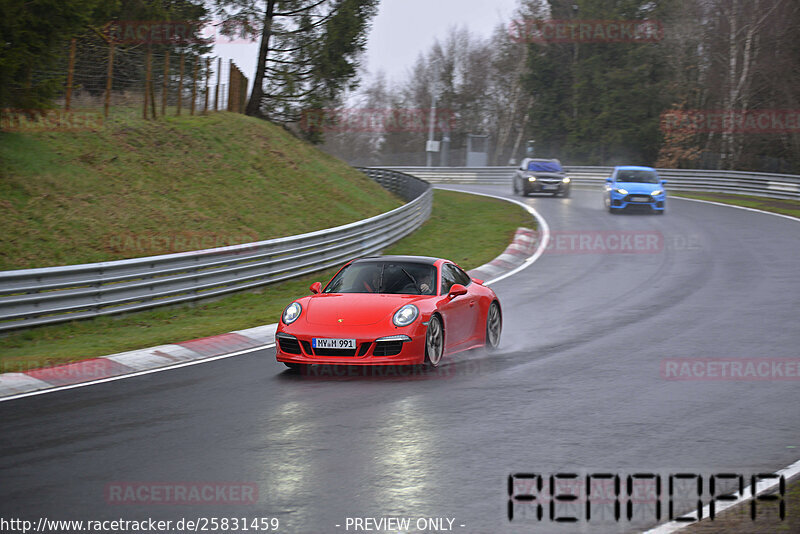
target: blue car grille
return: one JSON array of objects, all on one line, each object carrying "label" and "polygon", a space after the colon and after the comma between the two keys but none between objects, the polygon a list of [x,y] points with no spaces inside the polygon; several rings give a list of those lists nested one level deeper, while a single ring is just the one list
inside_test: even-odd
[{"label": "blue car grille", "polygon": [[648,194],[628,194],[624,199],[625,202],[642,203],[647,203],[652,202],[652,197]]}]

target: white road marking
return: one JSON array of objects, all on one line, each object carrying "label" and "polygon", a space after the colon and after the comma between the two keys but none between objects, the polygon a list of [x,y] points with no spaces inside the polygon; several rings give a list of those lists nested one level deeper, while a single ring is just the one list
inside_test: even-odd
[{"label": "white road marking", "polygon": [[252,352],[275,347],[275,343],[250,348],[227,354],[183,362],[172,365],[139,371],[86,382],[33,391],[21,394],[0,398],[0,402],[2,402],[59,391],[77,388],[140,376],[209,362],[232,357]]},{"label": "white road marking", "polygon": [[800,218],[795,217],[788,215],[747,207],[731,204],[712,201],[683,197],[671,195],[669,198],[673,198],[678,199],[709,204],[719,206],[730,207],[743,210],[748,211],[771,215],[784,218],[791,220],[800,222]]},{"label": "white road marking", "polygon": [[[782,475],[788,481],[800,472],[800,460],[783,469],[775,473],[779,478],[762,480],[756,484],[755,493],[750,486],[745,487],[743,496],[735,492],[737,499],[734,501],[717,501],[715,504],[715,516],[718,516],[721,512],[737,505],[745,502],[753,498],[753,492],[757,496],[777,486]],[[672,521],[660,525],[644,532],[643,534],[669,534],[677,532],[692,525],[700,523],[696,521],[692,523]],[[702,510],[702,517],[707,518],[710,516],[710,505],[706,505]],[[708,520],[701,523],[704,524],[709,524]]]}]

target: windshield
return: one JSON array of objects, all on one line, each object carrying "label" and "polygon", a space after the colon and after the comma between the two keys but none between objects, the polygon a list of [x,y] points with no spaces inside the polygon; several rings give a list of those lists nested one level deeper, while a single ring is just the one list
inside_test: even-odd
[{"label": "windshield", "polygon": [[653,171],[641,170],[621,170],[617,172],[616,181],[619,182],[642,183],[649,183],[654,184],[659,183],[658,175]]},{"label": "windshield", "polygon": [[393,294],[427,295],[436,294],[436,269],[433,265],[413,262],[374,262],[370,261],[354,263],[342,269],[326,287],[322,293],[370,293]]},{"label": "windshield", "polygon": [[563,172],[563,170],[559,163],[551,161],[530,161],[527,169],[528,171],[543,172]]}]

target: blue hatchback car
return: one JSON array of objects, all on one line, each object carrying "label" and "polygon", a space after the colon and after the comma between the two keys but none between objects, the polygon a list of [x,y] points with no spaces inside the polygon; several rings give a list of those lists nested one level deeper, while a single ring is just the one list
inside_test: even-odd
[{"label": "blue hatchback car", "polygon": [[648,208],[657,214],[663,214],[665,210],[666,194],[663,186],[667,181],[660,179],[656,170],[650,167],[634,166],[616,166],[611,177],[606,179],[604,202],[610,213],[617,213],[627,208]]}]

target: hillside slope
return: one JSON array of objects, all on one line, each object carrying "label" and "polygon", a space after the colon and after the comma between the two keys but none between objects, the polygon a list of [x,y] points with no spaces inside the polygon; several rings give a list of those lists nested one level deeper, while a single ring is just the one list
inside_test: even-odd
[{"label": "hillside slope", "polygon": [[107,124],[99,132],[0,133],[0,270],[84,263],[153,255],[281,237],[339,225],[383,213],[401,205],[401,201],[346,164],[297,139],[273,124],[238,114],[220,112],[205,116],[172,117],[155,121],[131,120]]}]

